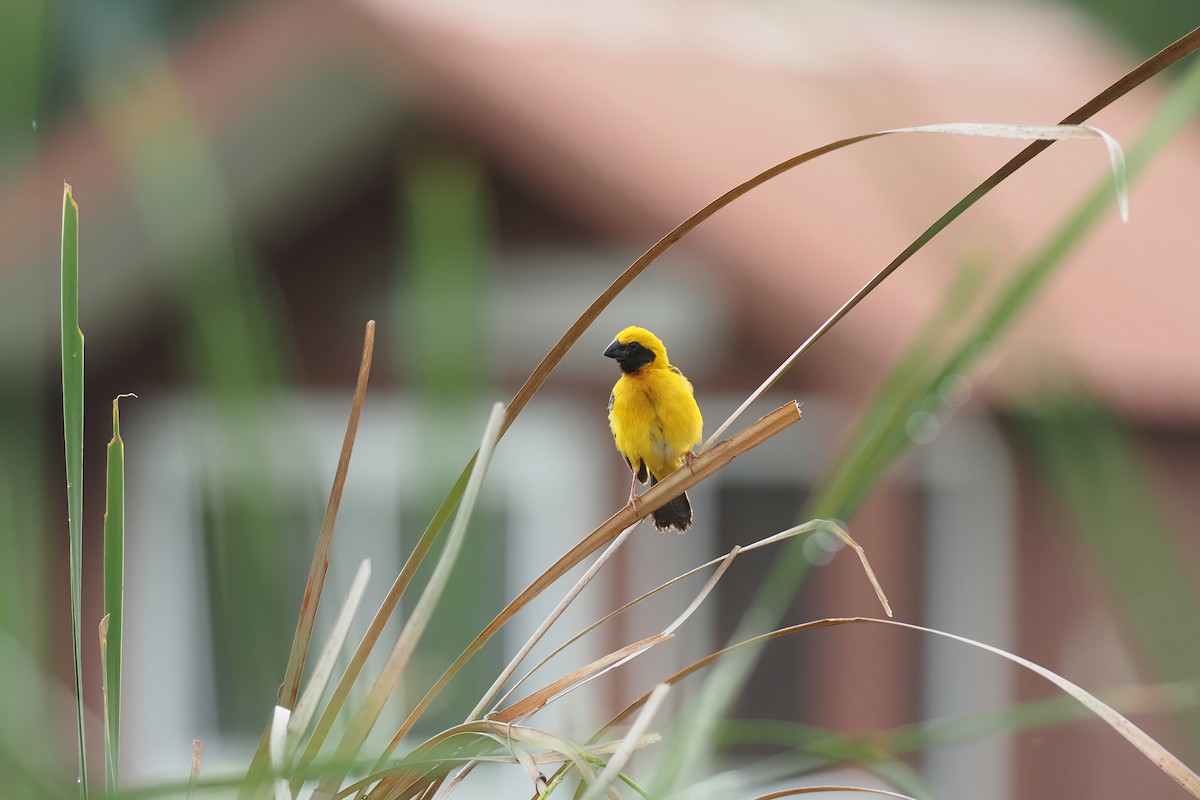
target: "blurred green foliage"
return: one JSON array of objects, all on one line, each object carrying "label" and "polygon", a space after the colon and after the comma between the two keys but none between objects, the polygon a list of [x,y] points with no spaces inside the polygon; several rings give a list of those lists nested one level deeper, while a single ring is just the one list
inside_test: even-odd
[{"label": "blurred green foliage", "polygon": [[[1200,600],[1190,556],[1172,519],[1182,518],[1172,512],[1170,498],[1156,488],[1152,475],[1163,467],[1141,455],[1131,439],[1129,427],[1085,397],[1064,395],[1027,408],[1013,418],[1023,444],[1043,473],[1049,497],[1057,499],[1073,524],[1066,526],[1084,557],[1090,560],[1118,608],[1137,651],[1146,655],[1158,681],[1186,680],[1200,674],[1200,638],[1180,635],[1194,623]],[[1194,752],[1200,753],[1200,711],[1194,707],[1180,714]]]},{"label": "blurred green foliage", "polygon": [[[416,146],[398,168],[397,182],[402,203],[396,228],[403,235],[396,245],[393,310],[394,352],[424,421],[418,436],[419,453],[401,455],[422,465],[414,497],[420,499],[402,511],[402,550],[409,550],[437,507],[435,500],[458,475],[463,455],[475,446],[479,430],[462,422],[479,418],[489,373],[486,308],[490,284],[491,212],[482,166],[469,156],[435,143]],[[453,585],[477,587],[478,593],[446,592],[425,634],[419,662],[410,674],[413,692],[421,694],[503,604],[503,581],[494,580],[496,565],[505,563],[505,514],[504,509],[482,498],[472,520],[472,545],[461,551],[452,576]],[[462,696],[475,697],[484,691],[499,668],[498,655],[469,661],[455,682]],[[469,708],[436,708],[421,724],[439,728],[459,722]]]},{"label": "blurred green foliage", "polygon": [[1180,33],[1194,27],[1197,21],[1196,4],[1190,0],[1157,0],[1152,8],[1123,0],[1069,0],[1069,4],[1074,6],[1102,24],[1110,36],[1127,44],[1137,57],[1145,57],[1157,51],[1175,39]]}]

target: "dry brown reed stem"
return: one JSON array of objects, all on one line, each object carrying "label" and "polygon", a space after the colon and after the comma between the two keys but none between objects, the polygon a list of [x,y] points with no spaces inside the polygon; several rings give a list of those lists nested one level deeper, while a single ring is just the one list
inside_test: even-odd
[{"label": "dry brown reed stem", "polygon": [[871,568],[865,553],[841,526],[829,520],[818,519],[810,521],[746,545],[735,546],[731,551],[674,577],[617,608],[574,635],[545,656],[505,693],[498,702],[503,703],[540,668],[577,641],[602,625],[662,591],[710,567],[719,566],[706,585],[693,601],[692,605],[663,632],[673,632],[705,597],[737,554],[751,551],[787,540],[791,537],[827,528],[856,552],[884,610],[889,617],[893,616],[890,604]]},{"label": "dry brown reed stem", "polygon": [[202,743],[202,739],[193,739],[193,751],[189,782],[186,795],[186,800],[190,800],[194,796],[199,777],[201,763]]},{"label": "dry brown reed stem", "polygon": [[298,793],[306,777],[307,766],[317,755],[333,726],[368,658],[400,600],[434,541],[431,531],[440,530],[437,518],[449,517],[457,503],[453,498],[464,487],[476,463],[476,457],[472,457],[451,493],[442,503],[429,527],[421,538],[394,581],[354,652],[320,716],[300,758],[295,765],[291,783],[292,794]]},{"label": "dry brown reed stem", "polygon": [[[509,764],[519,763],[517,756],[487,755],[445,757],[425,762],[424,766],[445,765],[451,763],[463,763],[463,769],[454,779],[444,786],[438,798],[446,797],[480,763]],[[591,759],[613,754],[629,737],[585,747],[578,750]],[[569,761],[568,756],[557,751],[530,753],[526,752],[534,765],[558,765]],[[366,789],[381,778],[377,773],[344,788],[337,796],[339,800]],[[638,748],[654,745],[662,740],[659,734],[645,734],[635,743]],[[397,770],[411,772],[423,764],[409,761],[402,765],[390,768],[383,778],[390,777]],[[506,737],[494,734],[490,737],[499,742],[505,742]],[[513,726],[517,731],[530,729]],[[507,730],[507,725],[498,727]]]},{"label": "dry brown reed stem", "polygon": [[[526,719],[544,707],[607,672],[620,666],[657,645],[673,638],[674,631],[690,617],[712,590],[740,551],[736,545],[726,556],[715,561],[719,566],[687,608],[662,632],[619,649],[556,680],[522,700],[487,716],[488,721],[508,723]],[[492,687],[468,717],[468,723],[478,717],[491,702],[494,695],[512,673],[532,645],[558,616],[566,605],[601,567],[604,561],[615,549],[621,541],[635,529],[636,524],[625,529],[577,583],[526,646],[514,658],[503,675]],[[445,796],[468,775],[477,762],[471,760],[440,793]],[[506,693],[499,703],[503,703],[535,670],[550,659],[547,658]],[[600,624],[602,620],[571,639],[568,643],[573,642]],[[371,771],[381,772],[382,760]],[[560,652],[568,645],[564,645],[554,652]]]},{"label": "dry brown reed stem", "polygon": [[[679,670],[661,682],[673,685],[694,673],[710,665],[726,655],[780,638],[804,631],[856,622],[866,621],[870,618],[829,618],[790,626],[772,631],[729,646],[708,655]],[[602,732],[622,723],[642,706],[651,697],[648,691],[628,706],[609,721],[593,739],[597,738]]]},{"label": "dry brown reed stem", "polygon": [[467,716],[467,721],[483,716],[485,709],[492,704],[496,696],[528,655],[549,629],[556,622],[575,599],[629,538],[636,527],[637,522],[621,532],[589,567],[543,621],[520,649]]},{"label": "dry brown reed stem", "polygon": [[[277,695],[277,704],[290,709],[294,706],[298,692],[328,567],[328,555],[335,523],[341,500],[367,388],[372,360],[375,335],[375,320],[370,320],[366,324],[358,374],[346,431],[327,505],[313,556],[284,678]],[[248,800],[264,791],[266,787],[262,779],[267,769],[270,722],[262,735],[245,780],[239,789],[238,800]]]},{"label": "dry brown reed stem", "polygon": [[540,709],[559,694],[605,670],[629,656],[643,651],[673,638],[674,633],[659,633],[623,647],[606,655],[563,676],[519,701],[488,717],[489,720],[505,723],[516,721]]},{"label": "dry brown reed stem", "polygon": [[676,471],[640,497],[636,512],[629,506],[624,507],[576,545],[536,579],[500,612],[443,674],[417,705],[401,726],[381,757],[386,758],[438,694],[467,661],[510,619],[550,585],[592,553],[612,540],[622,531],[648,515],[679,494],[715,472],[737,457],[781,432],[801,419],[800,407],[793,401],[777,409],[732,437],[718,444],[692,462],[691,467]]},{"label": "dry brown reed stem", "polygon": [[[545,657],[510,688],[496,703],[496,710],[540,668],[577,641],[609,620],[670,585],[679,581],[703,567],[677,577],[632,601],[619,609],[601,618],[573,636]],[[741,550],[741,546],[735,545],[727,555],[714,561],[718,567],[689,604],[660,634],[664,636],[671,635],[695,612],[715,587]],[[618,667],[645,651],[637,649],[602,669],[587,676],[564,691],[573,691],[607,671]],[[560,695],[552,698],[552,701],[558,699]]]},{"label": "dry brown reed stem", "polygon": [[[419,796],[421,792],[435,790],[443,778],[446,763],[450,761],[468,762],[475,759],[477,754],[460,752],[448,758],[435,755],[438,749],[454,738],[467,734],[476,734],[490,737],[500,742],[510,741],[521,742],[551,750],[564,756],[569,769],[573,766],[586,778],[595,778],[583,755],[597,752],[594,747],[582,748],[534,728],[489,720],[482,720],[461,724],[441,732],[422,744],[399,765],[385,775],[371,792],[371,797],[386,800]],[[371,776],[341,790],[336,795],[337,799],[365,791],[377,778]],[[638,744],[649,744],[657,741],[657,737],[644,737]]]},{"label": "dry brown reed stem", "polygon": [[375,323],[372,319],[366,324],[361,359],[349,418],[330,494],[313,556],[301,610],[283,682],[278,693],[278,704],[290,709],[294,706],[297,695],[328,567],[328,555],[336,519],[340,505],[363,406],[371,367],[375,334]]},{"label": "dry brown reed stem", "polygon": [[851,548],[856,554],[864,571],[876,594],[885,612],[889,618],[894,616],[890,603],[868,560],[864,550],[849,534],[843,527],[832,521],[827,521],[826,525],[842,543]]},{"label": "dry brown reed stem", "polygon": [[804,794],[837,792],[841,793],[845,792],[871,794],[903,800],[916,800],[911,796],[877,788],[836,785],[824,785],[820,786],[799,787],[773,792],[758,796],[753,800],[777,800],[781,798]]},{"label": "dry brown reed stem", "polygon": [[334,753],[335,762],[344,766],[341,772],[332,772],[323,777],[312,798],[324,798],[333,796],[394,691],[419,643],[449,582],[453,567],[464,544],[469,520],[482,487],[504,419],[504,405],[496,403],[488,420],[475,463],[464,491],[458,511],[437,561],[425,587],[409,614],[394,645],[364,699],[348,722]]},{"label": "dry brown reed stem", "polygon": [[[662,683],[673,685],[727,655],[786,636],[820,628],[847,625],[884,625],[937,636],[973,646],[1002,657],[1017,664],[1049,681],[1101,718],[1159,768],[1193,796],[1200,799],[1200,776],[1178,758],[1113,708],[1079,686],[1048,669],[1005,650],[962,636],[895,620],[864,617],[823,619],[782,628],[739,642],[698,660],[664,679]],[[597,739],[607,730],[622,723],[649,701],[652,693],[648,692],[619,713],[592,738]]]},{"label": "dry brown reed stem", "polygon": [[671,686],[666,684],[659,684],[652,691],[649,699],[644,705],[637,719],[635,719],[621,745],[605,765],[595,781],[588,786],[581,800],[599,800],[600,794],[606,794],[609,786],[617,779],[638,746],[638,742],[663,704]]},{"label": "dry brown reed stem", "polygon": [[[687,620],[713,589],[741,550],[736,545],[729,553],[713,562],[719,566],[687,608],[660,633],[626,646],[564,676],[520,701],[487,716],[487,721],[508,723],[526,719],[544,707],[607,672],[620,666],[657,645],[673,638],[674,631]],[[470,772],[476,762],[471,761],[440,794],[445,795]],[[468,724],[491,702],[490,697],[497,689],[493,687],[468,718]],[[607,550],[606,555],[636,527],[632,526],[624,530]],[[500,700],[501,704],[525,679],[522,679]],[[382,760],[373,767],[372,773],[381,773]],[[582,579],[576,585],[576,590],[587,581]],[[598,561],[588,572],[594,574]],[[584,631],[589,631],[601,623],[597,623]],[[574,642],[582,633],[569,640]]]}]

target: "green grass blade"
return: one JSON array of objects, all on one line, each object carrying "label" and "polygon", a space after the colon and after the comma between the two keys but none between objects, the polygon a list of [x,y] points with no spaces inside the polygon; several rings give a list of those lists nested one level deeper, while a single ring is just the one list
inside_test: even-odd
[{"label": "green grass blade", "polygon": [[[1073,522],[1068,533],[1081,543],[1115,601],[1114,606],[1125,619],[1139,650],[1161,677],[1171,681],[1200,674],[1200,640],[1179,634],[1193,627],[1200,596],[1186,568],[1186,534],[1172,523],[1172,508],[1147,476],[1154,474],[1154,464],[1143,458],[1117,419],[1084,398],[1069,396],[1046,401],[1015,416],[1016,428],[1048,486]],[[1200,709],[1193,708],[1177,715],[1176,722],[1189,738],[1193,754],[1200,751]]]},{"label": "green grass blade", "polygon": [[107,622],[102,655],[104,699],[105,753],[107,797],[114,798],[117,792],[119,772],[124,567],[124,448],[119,429],[119,396],[113,400],[113,434],[107,449],[107,487],[104,523],[104,618]]},{"label": "green grass blade", "polygon": [[[899,759],[920,753],[1093,718],[1090,711],[1069,696],[1058,696],[984,711],[925,720],[890,730],[843,735],[810,725],[777,720],[722,720],[718,732],[720,747],[766,746],[786,749],[756,763],[746,771],[761,783],[791,779],[842,765],[857,765],[890,782],[893,788],[918,797],[934,797],[932,790],[912,775],[891,768],[904,765]],[[1200,682],[1193,679],[1174,683],[1147,685],[1128,685],[1097,692],[1098,697],[1124,714],[1160,714],[1200,708]]]},{"label": "green grass blade", "polygon": [[[1110,189],[1107,182],[1097,186],[1043,247],[1024,263],[979,324],[942,364],[910,378],[906,391],[894,396],[881,395],[875,402],[884,408],[873,409],[871,414],[890,419],[892,423],[858,433],[874,440],[853,452],[858,463],[834,471],[840,480],[828,483],[811,511],[812,516],[847,518],[882,472],[908,447],[910,440],[903,423],[911,414],[921,411],[935,413],[942,407],[943,387],[958,376],[964,375],[1007,334],[1048,280],[1082,242],[1110,209]],[[1128,176],[1131,180],[1147,166],[1153,156],[1200,110],[1200,65],[1193,65],[1178,83],[1128,155]],[[919,364],[905,365],[919,372]]]},{"label": "green grass blade", "polygon": [[88,790],[85,733],[85,717],[82,672],[81,609],[82,567],[83,447],[84,354],[84,338],[79,326],[78,207],[73,198],[70,185],[64,185],[61,266],[62,384],[67,497],[69,530],[71,612],[77,711],[78,741],[78,769],[81,797],[87,798]]},{"label": "green grass blade", "polygon": [[[387,699],[395,689],[449,581],[451,571],[462,549],[469,521],[495,446],[501,435],[506,410],[504,404],[496,403],[488,423],[456,517],[447,536],[447,540],[426,586],[417,601],[391,653],[362,705],[351,720],[336,751],[335,761],[348,764],[352,762],[376,721]],[[316,796],[333,793],[345,776],[335,774],[325,778],[318,788]]]},{"label": "green grass blade", "polygon": [[815,492],[816,503],[804,512],[819,518],[825,513],[842,519],[850,515],[848,510],[857,506],[857,500],[878,480],[878,475],[866,467],[876,462],[891,463],[879,458],[880,448],[899,432],[907,439],[905,422],[913,411],[914,395],[924,396],[927,392],[928,371],[937,364],[936,359],[946,357],[938,346],[952,335],[954,326],[962,319],[982,288],[984,273],[982,267],[969,263],[961,272],[915,340],[878,389],[872,402],[855,428],[854,433]]},{"label": "green grass blade", "polygon": [[[462,498],[478,457],[478,452],[471,459],[428,525],[389,591],[344,672],[320,717],[305,749],[294,770],[292,790],[298,792],[305,778],[309,764],[317,757],[350,693],[351,688],[361,672],[374,645],[382,634],[384,626],[399,603],[417,570]],[[262,782],[261,777],[266,767],[265,735],[237,800],[249,800]]]}]

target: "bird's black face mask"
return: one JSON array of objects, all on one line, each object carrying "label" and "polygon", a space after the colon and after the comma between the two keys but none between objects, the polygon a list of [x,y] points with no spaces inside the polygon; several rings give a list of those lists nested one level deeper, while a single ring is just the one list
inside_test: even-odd
[{"label": "bird's black face mask", "polygon": [[614,340],[603,353],[604,356],[615,359],[623,373],[630,374],[635,372],[655,360],[655,353],[635,341],[623,345]]}]

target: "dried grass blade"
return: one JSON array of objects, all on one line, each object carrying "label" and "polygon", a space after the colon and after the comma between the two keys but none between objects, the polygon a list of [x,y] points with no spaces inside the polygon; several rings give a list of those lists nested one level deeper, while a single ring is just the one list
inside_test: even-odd
[{"label": "dried grass blade", "polygon": [[624,530],[618,536],[594,562],[543,621],[496,679],[468,716],[468,721],[479,717],[492,701],[522,662],[566,609],[599,571],[619,549],[637,527],[637,522]]},{"label": "dried grass blade", "polygon": [[635,750],[637,743],[664,702],[670,689],[669,684],[663,683],[654,688],[643,708],[616,752],[603,769],[595,782],[590,785],[582,800],[597,800],[616,779]]},{"label": "dried grass blade", "polygon": [[741,415],[768,390],[835,324],[845,316],[899,266],[1008,175],[1011,171],[998,178],[1006,168],[1028,153],[1030,158],[1055,141],[1066,139],[1098,138],[1106,144],[1116,187],[1118,204],[1123,220],[1128,218],[1128,205],[1124,154],[1119,145],[1110,135],[1094,127],[1063,123],[1045,126],[980,123],[952,123],[885,130],[845,140],[849,143],[898,134],[921,133],[946,134],[1036,140],[1032,144],[990,177],[932,225],[895,259],[881,270],[808,337],[714,432],[701,448],[701,453],[728,430]]},{"label": "dried grass blade", "polygon": [[484,757],[480,757],[466,764],[444,788],[437,796],[439,799],[447,797],[473,772],[478,762],[483,761],[490,761],[492,758]]},{"label": "dried grass blade", "polygon": [[[370,796],[386,800],[410,797],[441,781],[442,777],[437,772],[445,773],[449,769],[440,769],[448,764],[475,761],[482,755],[478,752],[464,754],[463,750],[479,746],[481,738],[506,744],[511,740],[527,742],[562,754],[565,760],[573,760],[587,754],[584,750],[536,729],[488,720],[465,723],[443,731],[422,744],[399,763],[385,769],[373,771],[369,776],[339,792],[337,798],[363,791],[373,783],[380,781]],[[438,755],[438,750],[454,738],[473,735],[473,741],[447,756]]]},{"label": "dried grass blade", "polygon": [[[849,619],[825,619],[797,625],[759,635],[731,645],[693,662],[669,676],[663,683],[673,685],[724,657],[742,650],[764,644],[772,640],[804,631],[847,623]],[[620,724],[641,708],[650,699],[650,693],[646,693],[615,716],[594,735],[590,741],[594,741],[613,727]],[[552,785],[558,776],[557,772],[551,781]]]},{"label": "dried grass blade", "polygon": [[926,133],[991,138],[1026,140],[1060,140],[1098,139],[1105,145],[1109,158],[1119,212],[1123,221],[1128,221],[1128,184],[1124,153],[1119,143],[1108,133],[1094,126],[1082,125],[1019,125],[984,123],[947,123],[892,129],[884,133]]},{"label": "dried grass blade", "polygon": [[324,692],[361,600],[371,573],[370,560],[364,559],[357,570],[349,591],[324,647],[313,669],[308,682],[297,703],[288,723],[288,740],[284,761],[290,764],[302,737],[312,719],[319,701]]},{"label": "dried grass blade", "polygon": [[[581,752],[590,757],[595,758],[613,754],[624,740],[612,740],[604,743],[580,747]],[[515,763],[515,758],[509,756],[480,755],[472,757],[461,757],[456,760],[463,761],[494,763]],[[551,752],[532,754],[532,762],[541,765],[562,763],[566,758],[560,753]],[[661,734],[645,734],[636,742],[639,748],[655,744],[661,741]]]},{"label": "dried grass blade", "polygon": [[509,741],[508,746],[513,758],[522,768],[533,784],[535,793],[542,793],[546,788],[547,782],[528,750]]},{"label": "dried grass blade", "polygon": [[538,710],[552,701],[555,697],[625,661],[630,657],[673,638],[673,633],[659,633],[623,647],[608,654],[561,677],[526,697],[489,717],[493,722],[508,723],[520,719]]},{"label": "dried grass blade", "polygon": [[[495,445],[499,439],[505,414],[504,405],[498,403],[494,407],[485,431],[476,462],[467,485],[456,517],[434,570],[389,656],[362,706],[354,716],[336,751],[335,762],[342,764],[351,763],[395,688],[444,591],[464,540],[468,522],[481,488]],[[314,797],[333,796],[344,775],[344,770],[340,768],[332,774],[323,778]]]},{"label": "dried grass blade", "polygon": [[510,619],[550,585],[593,552],[616,537],[619,533],[669,500],[727,464],[735,458],[784,430],[801,419],[800,409],[791,401],[729,439],[712,448],[693,462],[690,469],[680,469],[641,496],[636,513],[628,507],[623,508],[596,529],[550,567],[502,610],[451,665],[425,695],[398,730],[384,755],[392,751],[424,711],[468,660]]},{"label": "dried grass blade", "polygon": [[[596,783],[597,776],[586,759],[582,748],[545,732],[529,727],[490,722],[491,727],[497,736],[510,737],[514,740],[558,753],[565,757],[569,766],[588,784]],[[620,800],[613,795],[614,800]]]},{"label": "dried grass blade", "polygon": [[289,708],[294,707],[322,592],[328,565],[328,556],[336,519],[340,505],[363,405],[371,367],[375,334],[375,323],[372,319],[366,325],[361,359],[351,409],[334,479],[311,564],[299,620],[291,649],[283,683],[280,688],[277,702]]},{"label": "dried grass blade", "polygon": [[[660,633],[624,647],[571,672],[507,708],[490,716],[481,725],[503,724],[506,730],[516,729],[510,723],[533,713],[564,694],[655,646],[672,638],[672,633]],[[377,774],[382,773],[380,760],[372,771]],[[457,730],[463,730],[476,723],[469,721]],[[451,784],[457,784],[466,774],[453,780]],[[482,759],[464,759],[473,761]]]},{"label": "dried grass blade", "polygon": [[202,751],[202,739],[193,739],[193,750],[189,781],[186,796],[186,800],[191,800],[195,792],[199,779]]},{"label": "dried grass blade", "polygon": [[[695,611],[715,586],[742,548],[735,546],[728,554],[705,565],[696,568],[642,595],[584,629],[539,662],[500,699],[502,703],[538,669],[570,645],[608,620],[668,586],[714,563],[719,563],[719,567],[709,579],[689,605],[675,620],[662,631],[660,635],[672,635]],[[609,666],[584,678],[563,692],[572,691],[602,674],[618,667],[640,654],[643,650],[637,650],[614,662]]]},{"label": "dried grass blade", "polygon": [[821,786],[799,787],[770,793],[758,796],[755,800],[776,800],[780,798],[813,793],[848,792],[871,794],[905,800],[916,800],[911,796],[886,790],[874,788],[840,785],[825,785]]},{"label": "dried grass blade", "polygon": [[[1200,776],[1113,708],[1072,682],[1041,666],[1002,649],[969,638],[896,620],[855,617],[851,618],[829,618],[782,628],[739,642],[696,661],[671,675],[664,682],[672,685],[729,654],[782,637],[820,628],[854,624],[876,624],[909,629],[965,643],[998,655],[1026,668],[1053,683],[1102,719],[1194,797],[1200,797]],[[648,701],[651,694],[647,693],[614,717],[593,739],[612,727],[621,723]]]},{"label": "dried grass blade", "polygon": [[307,767],[317,756],[377,641],[420,565],[461,497],[477,459],[477,453],[471,459],[428,525],[388,592],[372,620],[326,705],[294,771],[292,789],[298,791],[305,778]]},{"label": "dried grass blade", "polygon": [[889,602],[868,560],[864,550],[849,534],[842,526],[830,520],[825,520],[825,525],[845,544],[855,551],[866,574],[885,612],[889,618],[893,616],[893,612]]},{"label": "dried grass blade", "polygon": [[[742,548],[736,546],[722,559],[718,568],[683,612],[658,635],[671,639],[675,632],[695,611],[716,585]],[[601,669],[590,674],[567,686],[560,692],[547,699],[543,705],[547,705],[552,702],[594,680],[602,675],[619,667],[639,656],[649,647],[634,650]]]},{"label": "dried grass blade", "polygon": [[[372,798],[378,797],[385,800],[411,795],[412,787],[428,785],[430,781],[440,780],[434,773],[439,765],[446,763],[447,757],[436,756],[437,750],[452,738],[472,734],[490,737],[494,730],[490,723],[478,721],[459,725],[441,732],[423,743],[398,763],[383,769],[377,764],[366,777],[340,790],[336,796],[337,800],[355,794],[361,794],[378,780],[378,784],[371,792]],[[463,755],[457,753],[448,759],[469,760],[478,754]]]},{"label": "dried grass blade", "polygon": [[663,632],[671,635],[694,613],[716,585],[737,556],[743,549],[739,546],[735,545],[722,561],[716,570],[689,605]]},{"label": "dried grass blade", "polygon": [[[456,726],[439,734],[423,744],[401,763],[376,772],[341,791],[337,796],[338,800],[365,789],[378,781],[370,796],[382,800],[395,800],[419,796],[442,779],[436,772],[446,772],[449,764],[482,762],[513,763],[516,758],[479,753],[435,756],[436,749],[454,738],[471,734],[484,737],[506,746],[515,741],[527,744],[549,751],[530,755],[534,764],[543,765],[564,763],[568,769],[573,765],[584,780],[594,780],[594,773],[580,771],[579,766],[587,767],[587,760],[614,753],[631,737],[581,747],[533,728],[490,721],[477,721]],[[656,734],[637,736],[633,746],[640,748],[658,743],[662,738]],[[450,791],[448,786],[441,796]]]},{"label": "dried grass blade", "polygon": [[1102,719],[1158,767],[1194,797],[1200,797],[1200,776],[1160,744],[1112,707],[1081,687],[1052,671],[1022,657],[997,647],[966,637],[909,623],[890,620],[859,618],[843,622],[889,625],[917,631],[961,642],[1000,656],[1029,670],[1049,681],[1079,702]]},{"label": "dried grass blade", "polygon": [[[500,700],[502,702],[529,679],[534,673],[569,646],[612,619],[671,586],[703,570],[726,561],[735,551],[731,551],[704,563],[661,584],[609,613],[573,636],[541,660],[510,688]],[[813,531],[825,525],[826,520],[814,520],[764,538],[745,546],[736,546],[735,550],[742,553],[782,541],[801,534]]]},{"label": "dried grass blade", "polygon": [[291,714],[290,709],[283,706],[275,705],[268,740],[268,753],[270,765],[277,776],[274,781],[275,795],[276,800],[291,800],[291,795],[284,772],[286,768],[286,750],[287,730]]},{"label": "dried grass blade", "polygon": [[[359,369],[346,431],[330,494],[313,556],[284,678],[277,695],[277,703],[291,709],[295,703],[328,567],[328,555],[337,514],[339,509],[370,373],[375,334],[375,323],[372,319],[366,325]],[[268,733],[265,729],[238,795],[238,800],[248,800],[256,796],[263,784],[262,780],[267,760]],[[306,749],[302,765],[314,757],[323,739],[320,722],[314,736],[316,748],[311,755]],[[295,776],[296,790],[303,780],[304,772],[301,767]],[[328,724],[333,725],[331,715]]]}]

